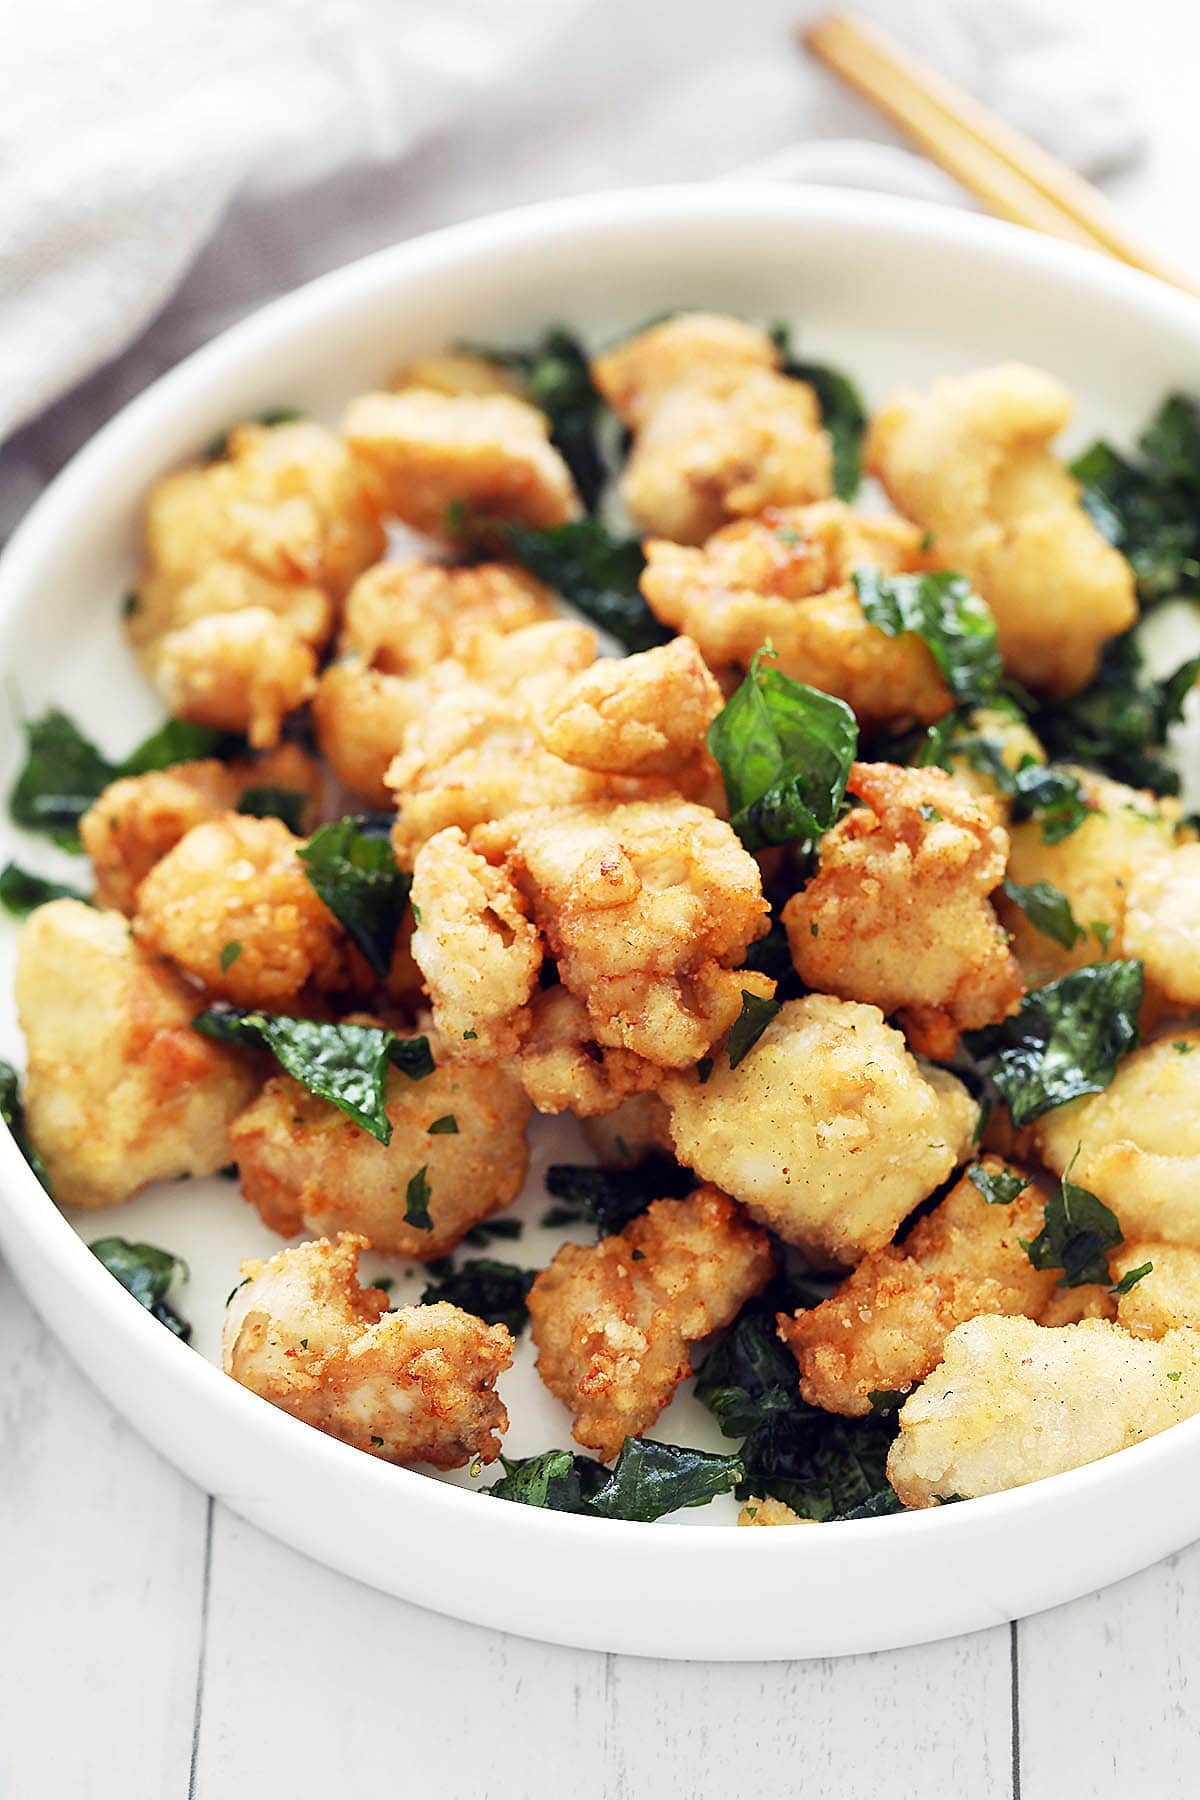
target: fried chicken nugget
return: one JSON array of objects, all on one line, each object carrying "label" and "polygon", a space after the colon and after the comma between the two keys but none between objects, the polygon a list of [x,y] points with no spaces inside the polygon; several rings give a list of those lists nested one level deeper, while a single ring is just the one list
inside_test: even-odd
[{"label": "fried chicken nugget", "polygon": [[[826,1302],[779,1318],[779,1334],[794,1352],[800,1367],[800,1391],[807,1403],[850,1416],[867,1415],[872,1391],[906,1391],[925,1378],[940,1360],[951,1329],[982,1313],[1039,1315],[1055,1289],[1056,1271],[1036,1272],[1020,1242],[1035,1237],[1043,1223],[1043,1197],[1031,1182],[1012,1203],[990,1205],[965,1175],[933,1211],[919,1220],[901,1246],[888,1245],[867,1255]],[[1006,1171],[999,1159],[987,1157],[983,1166],[992,1174]]]},{"label": "fried chicken nugget", "polygon": [[131,640],[173,714],[217,727],[245,730],[256,747],[276,743],[282,717],[312,693],[317,655],[332,629],[334,608],[357,574],[383,552],[384,541],[376,492],[339,441],[316,424],[298,420],[273,427],[245,424],[229,433],[226,455],[167,475],[152,488],[146,509],[144,561],[128,626]]},{"label": "fried chicken nugget", "polygon": [[[472,1226],[507,1206],[519,1193],[529,1160],[525,1129],[530,1107],[516,1080],[499,1067],[447,1062],[442,1044],[434,1037],[435,1072],[416,1082],[394,1068],[387,1074],[386,1111],[393,1128],[387,1147],[357,1126],[347,1115],[285,1075],[274,1076],[231,1126],[230,1141],[246,1199],[256,1207],[268,1227],[287,1237],[301,1232],[363,1231],[380,1252],[432,1260],[452,1249]],[[429,1230],[408,1222],[410,1183],[423,1169],[429,1190]]]},{"label": "fried chicken nugget", "polygon": [[283,744],[256,760],[224,764],[212,758],[189,762],[135,776],[119,778],[108,786],[80,820],[80,838],[96,872],[96,904],[134,913],[137,887],[150,871],[194,826],[235,808],[248,788],[277,788],[297,793],[306,830],[316,824],[321,781],[318,769],[297,745]]},{"label": "fried chicken nugget", "polygon": [[408,387],[397,393],[369,393],[352,400],[342,421],[342,433],[355,458],[386,497],[390,511],[413,529],[437,537],[456,536],[452,508],[462,506],[472,511],[541,528],[553,527],[577,516],[581,507],[568,466],[549,440],[549,421],[539,409],[509,394],[446,393],[433,388]]},{"label": "fried chicken nugget", "polygon": [[899,1411],[899,1433],[888,1456],[887,1477],[904,1506],[927,1507],[955,1495],[965,1499],[1000,1492],[1084,1465],[1132,1445],[1200,1411],[1200,1332],[1173,1329],[1157,1341],[1135,1338],[1113,1323],[1097,1320],[1051,1329],[1021,1317],[980,1316],[958,1326],[947,1339],[942,1361]]},{"label": "fried chicken nugget", "polygon": [[818,874],[782,908],[793,965],[808,988],[878,1005],[885,1014],[898,1013],[916,1048],[946,1061],[954,1055],[959,1032],[996,1022],[1015,1011],[1025,990],[1020,971],[988,897],[1004,878],[1009,839],[990,805],[937,768],[903,768],[890,763],[853,764],[848,789],[860,801],[821,840]]},{"label": "fried chicken nugget", "polygon": [[292,998],[311,980],[320,986],[333,984],[341,968],[342,929],[310,884],[295,851],[303,845],[280,820],[228,813],[191,829],[151,871],[138,889],[134,934],[142,948],[171,959],[209,991],[239,1005],[275,1007]]},{"label": "fried chicken nugget", "polygon": [[544,953],[538,931],[529,916],[529,904],[504,867],[496,867],[470,847],[462,830],[452,826],[434,835],[416,853],[411,894],[414,915],[419,921],[412,936],[412,954],[422,974],[438,1031],[456,1044],[455,1054],[461,1061],[492,1061],[515,1052],[530,1023],[528,1004],[536,988]]},{"label": "fried chicken nugget", "polygon": [[1170,1330],[1182,1327],[1200,1330],[1200,1249],[1143,1240],[1124,1243],[1110,1258],[1110,1272],[1115,1282],[1150,1263],[1151,1269],[1115,1300],[1116,1318],[1121,1326],[1135,1336],[1161,1338]]},{"label": "fried chicken nugget", "polygon": [[545,1384],[575,1415],[574,1437],[605,1460],[616,1457],[626,1437],[639,1435],[652,1425],[691,1370],[688,1345],[729,1323],[747,1300],[766,1286],[774,1261],[766,1234],[749,1223],[729,1198],[709,1185],[682,1200],[656,1200],[621,1232],[590,1247],[566,1244],[535,1280],[528,1301],[538,1372]]},{"label": "fried chicken nugget", "polygon": [[423,677],[437,664],[450,658],[485,674],[495,638],[555,616],[548,591],[521,571],[490,563],[457,568],[415,559],[379,564],[360,577],[347,598],[337,658],[320,676],[312,709],[319,742],[340,780],[351,790],[381,805],[392,798],[383,779],[394,756],[401,750],[407,726],[421,717],[428,699]]},{"label": "fried chicken nugget", "polygon": [[890,1242],[903,1219],[944,1180],[969,1152],[979,1108],[961,1083],[942,1069],[921,1067],[877,1008],[813,993],[785,1004],[735,1069],[720,1052],[706,1081],[675,1075],[665,1078],[660,1092],[671,1110],[671,1134],[679,1160],[741,1201],[753,1215],[821,1265],[847,1265]]},{"label": "fried chicken nugget", "polygon": [[488,856],[506,855],[512,876],[531,901],[534,916],[566,987],[586,1003],[595,1037],[602,1044],[631,1051],[663,1067],[681,1068],[695,1062],[738,1015],[743,989],[754,987],[750,972],[736,970],[750,944],[763,934],[767,912],[758,865],[741,845],[731,827],[701,806],[675,798],[521,813],[479,829],[472,841]]},{"label": "fried chicken nugget", "polygon": [[635,775],[671,775],[704,754],[707,729],[724,705],[722,693],[693,640],[680,636],[665,645],[630,657],[602,659],[571,679],[553,696],[535,726],[545,748],[566,762],[604,773]]},{"label": "fried chicken nugget", "polygon": [[812,387],[779,373],[780,352],[766,333],[724,316],[684,313],[652,327],[595,359],[590,368],[596,386],[636,436],[620,485],[621,496],[636,522],[644,529],[680,543],[699,543],[731,517],[760,514],[766,507],[817,500],[832,492],[832,453]]},{"label": "fried chicken nugget", "polygon": [[641,588],[658,619],[693,638],[711,667],[748,666],[754,652],[770,641],[782,673],[847,701],[867,729],[888,730],[936,720],[952,708],[951,696],[926,645],[912,632],[893,637],[866,621],[851,578],[855,568],[870,564],[890,574],[926,566],[918,530],[904,522],[860,516],[838,501],[772,511],[719,529],[700,549],[651,538]]},{"label": "fried chicken nugget", "polygon": [[534,1108],[543,1115],[570,1112],[580,1119],[600,1118],[614,1112],[632,1097],[651,1094],[661,1081],[663,1072],[656,1064],[630,1051],[598,1044],[585,1003],[560,984],[532,995],[528,1025],[512,1067]]},{"label": "fried chicken nugget", "polygon": [[1079,503],[1079,485],[1048,446],[1068,422],[1072,405],[1066,388],[1051,376],[1021,364],[1010,363],[934,383],[928,392],[902,394],[872,422],[865,448],[866,466],[881,480],[898,511],[935,536],[934,550],[941,565],[965,573],[994,612],[1004,665],[1023,683],[1058,696],[1077,692],[1094,678],[1104,642],[1131,627],[1137,616],[1133,574],[1124,558],[1105,540]]},{"label": "fried chicken nugget", "polygon": [[47,1167],[54,1195],[64,1205],[96,1207],[123,1201],[151,1181],[213,1173],[230,1161],[228,1126],[260,1084],[252,1064],[190,1029],[200,1001],[168,968],[135,946],[123,916],[62,898],[36,909],[22,929],[17,950],[16,995],[18,1016],[29,1050],[24,1096],[28,1134]]},{"label": "fried chicken nugget", "polygon": [[425,1462],[442,1469],[460,1468],[475,1459],[494,1462],[509,1418],[494,1388],[498,1375],[512,1363],[512,1339],[505,1325],[490,1325],[448,1303],[405,1306],[391,1313],[383,1290],[359,1285],[358,1254],[369,1246],[367,1238],[342,1232],[335,1244],[323,1239],[282,1250],[268,1259],[242,1262],[242,1281],[229,1300],[223,1331],[223,1369],[239,1383],[296,1418],[360,1450],[397,1464]]},{"label": "fried chicken nugget", "polygon": [[1117,1213],[1127,1239],[1148,1239],[1200,1249],[1200,1030],[1192,1029],[1145,1044],[1122,1058],[1109,1088],[1048,1111],[1031,1127],[1039,1155],[1059,1175],[1071,1166],[1071,1180],[1095,1194]]}]

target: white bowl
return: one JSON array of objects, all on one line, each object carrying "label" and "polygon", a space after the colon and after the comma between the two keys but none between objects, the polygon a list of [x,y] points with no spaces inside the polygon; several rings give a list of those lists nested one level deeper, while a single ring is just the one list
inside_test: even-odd
[{"label": "white bowl", "polygon": [[[1113,263],[979,218],[873,196],[733,184],[627,193],[546,205],[455,228],[375,255],[275,303],[184,363],[124,411],[73,462],[32,510],[0,563],[0,657],[23,712],[60,700],[111,750],[124,751],[159,715],[122,642],[118,603],[134,572],[137,513],[148,483],[238,417],[290,402],[327,416],[406,357],[461,336],[518,343],[544,322],[568,320],[596,342],[671,305],[705,306],[794,324],[806,353],[846,365],[876,402],[900,384],[1005,358],[1024,358],[1064,376],[1079,400],[1078,440],[1097,428],[1129,437],[1167,388],[1194,383],[1200,360],[1200,305]],[[1200,1418],[1098,1464],[1003,1495],[939,1510],[808,1529],[739,1532],[704,1511],[650,1526],[586,1520],[499,1503],[418,1472],[391,1468],[324,1437],[259,1401],[161,1328],[97,1263],[5,1137],[0,1144],[0,1244],[31,1301],[107,1397],[167,1456],[241,1514],[302,1550],[375,1586],[473,1621],[579,1646],[673,1657],[758,1658],[858,1652],[972,1630],[1058,1603],[1172,1553],[1200,1531]],[[238,1258],[272,1242],[229,1185],[171,1189],[78,1222],[87,1235],[146,1235],[200,1264],[187,1305],[210,1352]],[[517,1454],[564,1439],[564,1414],[528,1380],[509,1392]],[[0,967],[0,1025],[10,1054],[16,1045],[9,966]],[[661,1435],[695,1437],[697,1408],[684,1428],[669,1422]],[[4,752],[8,777],[20,756],[14,727]]]}]

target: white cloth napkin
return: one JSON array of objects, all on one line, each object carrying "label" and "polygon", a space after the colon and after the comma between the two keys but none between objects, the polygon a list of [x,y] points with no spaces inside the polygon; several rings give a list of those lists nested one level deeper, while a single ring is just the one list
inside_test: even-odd
[{"label": "white cloth napkin", "polygon": [[[0,37],[0,442],[17,432],[0,458],[0,533],[11,524],[62,460],[132,393],[247,309],[335,264],[432,226],[524,201],[612,186],[747,174],[845,184],[962,201],[955,184],[896,145],[886,125],[794,47],[796,17],[823,9],[793,0],[398,0],[43,0],[9,9]],[[1075,16],[1042,0],[865,0],[864,10],[1080,170],[1095,175],[1131,159],[1140,141],[1124,87]]]}]

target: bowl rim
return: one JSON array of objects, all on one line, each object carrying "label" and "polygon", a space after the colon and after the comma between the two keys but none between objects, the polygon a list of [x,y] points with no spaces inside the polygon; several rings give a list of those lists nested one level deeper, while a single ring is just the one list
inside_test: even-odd
[{"label": "bowl rim", "polygon": [[[621,189],[524,206],[460,223],[373,252],[271,301],[196,350],[120,409],[71,459],[40,495],[0,554],[0,635],[10,632],[49,545],[80,504],[88,504],[111,470],[198,404],[213,373],[238,367],[371,292],[465,260],[477,270],[488,254],[541,246],[565,233],[588,240],[616,228],[664,226],[682,219],[731,224],[739,215],[784,224],[846,225],[925,249],[931,238],[967,250],[987,265],[1053,275],[1078,290],[1101,290],[1133,306],[1145,321],[1190,333],[1200,349],[1200,301],[1095,252],[948,206],[842,189],[730,180],[710,183]],[[294,1419],[247,1391],[163,1329],[102,1267],[46,1194],[6,1131],[0,1135],[0,1223],[23,1233],[44,1259],[47,1276],[60,1275],[87,1309],[141,1356],[163,1364],[189,1404],[229,1414],[288,1457],[325,1466],[342,1479],[429,1501],[462,1526],[481,1526],[493,1536],[550,1538],[660,1559],[694,1555],[783,1558],[789,1568],[803,1568],[869,1545],[901,1551],[933,1529],[948,1546],[981,1537],[1002,1514],[1029,1522],[1086,1504],[1097,1490],[1132,1484],[1141,1489],[1186,1449],[1200,1449],[1200,1415],[1095,1463],[959,1506],[843,1522],[857,1535],[793,1532],[765,1534],[771,1550],[754,1546],[763,1535],[720,1525],[658,1521],[652,1534],[632,1522],[600,1520],[512,1505],[485,1511],[479,1494],[361,1454]]]}]

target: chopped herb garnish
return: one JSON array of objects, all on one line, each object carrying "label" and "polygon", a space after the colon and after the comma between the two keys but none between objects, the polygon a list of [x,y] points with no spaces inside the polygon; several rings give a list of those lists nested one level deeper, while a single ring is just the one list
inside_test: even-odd
[{"label": "chopped herb garnish", "polygon": [[1058,1287],[1065,1288],[1108,1281],[1107,1253],[1124,1241],[1118,1216],[1094,1194],[1069,1180],[1070,1167],[1061,1178],[1059,1189],[1046,1203],[1043,1228],[1032,1241],[1020,1240],[1035,1270],[1062,1269]]},{"label": "chopped herb garnish", "polygon": [[822,423],[832,443],[834,491],[838,498],[847,501],[853,500],[861,483],[861,445],[867,422],[867,412],[855,384],[842,372],[827,365],[797,358],[792,352],[787,327],[777,324],[770,333],[782,355],[781,372],[794,379],[808,383],[816,394],[821,409]]},{"label": "chopped herb garnish", "polygon": [[595,1223],[602,1237],[618,1233],[654,1199],[683,1197],[697,1186],[697,1178],[664,1155],[652,1155],[633,1168],[614,1170],[585,1165],[550,1165],[545,1174],[546,1191],[564,1204],[555,1221],[560,1225],[585,1220]]},{"label": "chopped herb garnish", "polygon": [[1109,1290],[1110,1294],[1117,1298],[1127,1294],[1143,1279],[1152,1271],[1154,1266],[1151,1260],[1127,1271]]},{"label": "chopped herb garnish", "polygon": [[709,1054],[699,1059],[696,1065],[697,1080],[700,1085],[705,1085],[711,1077],[714,1065],[714,1059]]},{"label": "chopped herb garnish", "polygon": [[222,973],[227,973],[243,952],[243,945],[236,941],[229,941],[223,947],[219,956],[219,965]]},{"label": "chopped herb garnish", "polygon": [[1135,959],[1089,964],[1026,994],[1017,1015],[985,1030],[968,1035],[973,1054],[994,1058],[992,1077],[1010,1109],[1014,1126],[1020,1129],[1053,1108],[1084,1095],[1103,1091],[1112,1081],[1119,1059],[1139,1043],[1137,1018],[1143,995],[1143,964]]},{"label": "chopped herb garnish", "polygon": [[391,1064],[412,1081],[422,1080],[434,1072],[436,1065],[427,1036],[421,1035],[410,1038],[393,1037],[388,1049],[388,1057]]},{"label": "chopped herb garnish", "polygon": [[1007,879],[1003,883],[1003,892],[1026,916],[1034,927],[1067,950],[1073,949],[1086,935],[1086,931],[1075,919],[1069,898],[1047,880],[1023,885]]},{"label": "chopped herb garnish", "polygon": [[331,1023],[219,1005],[204,1010],[192,1022],[195,1029],[216,1041],[270,1052],[286,1072],[315,1094],[342,1110],[367,1132],[385,1145],[391,1141],[392,1127],[385,1110],[385,1081],[390,1051],[397,1043],[392,1032],[384,1028],[343,1023]]},{"label": "chopped herb garnish", "polygon": [[993,614],[965,577],[951,572],[885,575],[877,568],[863,567],[854,572],[853,580],[865,618],[892,638],[909,632],[922,638],[956,701],[963,705],[981,705],[994,697],[1002,688],[1003,674]]},{"label": "chopped herb garnish", "polygon": [[385,827],[379,830],[372,815],[356,815],[322,826],[297,854],[316,893],[344,927],[377,976],[384,979],[391,965],[397,932],[408,900],[412,877],[399,869]]},{"label": "chopped herb garnish", "polygon": [[967,1170],[967,1177],[989,1205],[1010,1204],[1018,1198],[1028,1184],[1025,1178],[1006,1170],[991,1172],[981,1164],[973,1164]]},{"label": "chopped herb garnish", "polygon": [[376,1435],[370,1435],[370,1442],[373,1447],[380,1448],[384,1446],[385,1441],[383,1437]]},{"label": "chopped herb garnish", "polygon": [[537,1274],[537,1269],[524,1269],[502,1261],[480,1258],[452,1269],[441,1278],[429,1284],[420,1297],[420,1304],[447,1302],[492,1324],[504,1324],[515,1339],[528,1321],[526,1298]]},{"label": "chopped herb garnish", "polygon": [[427,1166],[423,1166],[407,1183],[404,1222],[418,1230],[430,1231],[434,1227],[429,1211],[431,1191],[427,1173]]},{"label": "chopped herb garnish", "polygon": [[241,814],[260,818],[273,817],[281,820],[294,835],[302,835],[304,815],[308,800],[307,794],[300,790],[267,785],[263,786],[247,786],[238,801],[237,810]]},{"label": "chopped herb garnish", "polygon": [[929,823],[943,822],[944,817],[938,809],[930,804],[923,803],[918,806],[919,813],[923,820]]},{"label": "chopped herb garnish", "polygon": [[780,1003],[772,998],[763,999],[746,990],[742,990],[742,1008],[739,1017],[729,1031],[727,1045],[730,1069],[736,1068],[749,1053],[780,1010]]},{"label": "chopped herb garnish", "polygon": [[135,1299],[172,1333],[186,1342],[190,1338],[191,1326],[167,1303],[166,1294],[178,1270],[186,1280],[186,1266],[178,1256],[147,1243],[131,1243],[123,1238],[114,1236],[96,1240],[89,1247],[94,1255]]},{"label": "chopped herb garnish", "polygon": [[445,1114],[434,1120],[427,1128],[429,1135],[458,1135],[459,1129],[455,1115]]},{"label": "chopped herb garnish", "polygon": [[760,649],[754,656],[746,677],[709,728],[707,746],[721,768],[733,827],[749,850],[799,839],[816,840],[837,820],[857,746],[857,725],[852,710],[842,702],[762,665],[770,651]]},{"label": "chopped herb garnish", "polygon": [[667,641],[671,634],[658,622],[641,593],[639,584],[645,561],[639,539],[616,537],[599,518],[588,518],[541,531],[514,524],[506,528],[509,551],[528,571],[555,589],[589,619],[619,641],[628,652],[641,652]]},{"label": "chopped herb garnish", "polygon": [[247,1285],[252,1278],[248,1276],[243,1278],[230,1290],[225,1302],[225,1307],[227,1308],[241,1288]]},{"label": "chopped herb garnish", "polygon": [[45,1190],[51,1192],[50,1184],[45,1165],[27,1135],[19,1078],[15,1069],[5,1061],[0,1061],[0,1117],[10,1132],[18,1149]]},{"label": "chopped herb garnish", "polygon": [[591,1458],[564,1451],[551,1451],[535,1457],[513,1460],[501,1457],[505,1475],[485,1491],[494,1497],[538,1507],[592,1516],[648,1523],[681,1508],[708,1504],[716,1495],[730,1491],[743,1477],[742,1459],[639,1438],[627,1438],[611,1472]]},{"label": "chopped herb garnish", "polygon": [[22,918],[38,907],[56,899],[67,898],[83,901],[88,897],[74,887],[40,876],[11,861],[0,872],[0,905],[13,917]]}]

